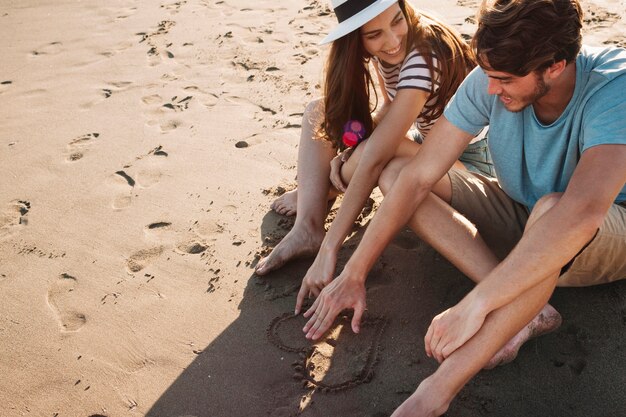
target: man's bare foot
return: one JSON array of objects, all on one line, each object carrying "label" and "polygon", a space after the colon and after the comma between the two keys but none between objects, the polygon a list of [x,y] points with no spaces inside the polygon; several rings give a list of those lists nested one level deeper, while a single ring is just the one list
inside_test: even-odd
[{"label": "man's bare foot", "polygon": [[491,369],[497,366],[511,362],[515,359],[521,346],[528,340],[553,331],[557,329],[562,324],[562,317],[551,305],[546,304],[539,314],[525,327],[516,335],[501,349],[494,356],[485,367],[485,369]]},{"label": "man's bare foot", "polygon": [[300,257],[313,255],[317,254],[323,240],[325,234],[323,229],[316,232],[296,225],[282,240],[272,251],[268,256],[260,260],[255,269],[256,274],[260,275],[264,275],[283,266],[287,261]]},{"label": "man's bare foot", "polygon": [[274,211],[279,214],[288,216],[292,216],[296,214],[297,206],[297,187],[296,189],[286,192],[280,196],[271,204],[270,208]]}]

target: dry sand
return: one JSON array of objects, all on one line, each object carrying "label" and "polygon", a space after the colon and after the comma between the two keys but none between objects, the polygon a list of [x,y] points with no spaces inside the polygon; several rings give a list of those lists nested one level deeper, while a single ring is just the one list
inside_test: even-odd
[{"label": "dry sand", "polygon": [[[471,288],[466,278],[408,231],[402,232],[377,263],[368,280],[369,320],[357,338],[341,322],[311,353],[299,330],[304,320],[283,315],[293,310],[296,290],[311,260],[294,262],[263,280],[252,275],[255,262],[284,235],[294,221],[267,211],[279,188],[294,181],[300,118],[306,102],[319,95],[325,49],[316,44],[335,19],[320,1],[184,0],[175,3],[140,0],[4,0],[0,9],[1,62],[0,78],[0,416],[30,416],[387,416],[437,365],[424,355],[422,339],[432,317],[461,298]],[[623,416],[626,409],[626,282],[596,288],[557,290],[552,301],[565,317],[561,330],[526,344],[515,363],[477,375],[453,402],[448,416]],[[624,0],[585,1],[587,42],[625,44]],[[471,34],[476,1],[447,0],[428,4],[467,35]],[[340,268],[356,245],[371,214],[364,214],[340,255]]]}]

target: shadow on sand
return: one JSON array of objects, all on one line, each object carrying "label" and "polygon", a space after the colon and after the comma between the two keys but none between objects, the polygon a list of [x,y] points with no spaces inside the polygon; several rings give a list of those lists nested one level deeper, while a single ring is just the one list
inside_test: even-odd
[{"label": "shadow on sand", "polygon": [[[312,369],[300,369],[305,351],[312,347],[300,331],[305,322],[302,317],[289,318],[269,329],[274,320],[293,311],[299,285],[312,259],[294,261],[264,279],[250,275],[240,307],[240,316],[224,331],[187,367],[147,413],[149,417],[178,416],[212,417],[293,416],[388,416],[438,365],[426,356],[423,347],[423,337],[432,317],[460,300],[471,287],[469,280],[408,230],[403,230],[377,262],[367,281],[368,318],[386,318],[386,327],[379,335],[365,328],[361,335],[353,335],[345,319],[339,319],[333,331],[315,347],[315,359],[309,353],[304,360]],[[623,389],[626,382],[626,281],[585,289],[557,289],[551,302],[563,314],[564,324],[558,331],[526,343],[513,363],[478,375],[461,391],[446,416],[618,416],[626,407]],[[328,392],[322,386],[358,379],[367,363],[369,349],[376,346],[379,362],[371,367],[371,380]],[[277,230],[288,229],[290,222],[270,212],[265,216],[262,228],[264,242],[274,243]],[[361,226],[346,242],[339,256],[337,270],[341,269],[364,234]],[[320,384],[303,386],[302,373],[313,376]],[[278,349],[275,337],[268,337],[268,331],[278,337],[282,345],[294,350]]]}]

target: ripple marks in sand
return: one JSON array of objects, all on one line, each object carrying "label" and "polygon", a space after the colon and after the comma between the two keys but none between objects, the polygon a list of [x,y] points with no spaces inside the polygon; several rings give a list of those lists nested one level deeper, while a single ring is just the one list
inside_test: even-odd
[{"label": "ripple marks in sand", "polygon": [[[335,392],[350,388],[360,384],[370,382],[374,375],[374,368],[379,359],[380,348],[382,336],[388,320],[384,317],[367,317],[362,319],[361,326],[361,332],[358,336],[354,335],[350,329],[351,318],[344,315],[337,318],[334,325],[324,338],[312,346],[303,337],[302,330],[304,318],[300,315],[296,316],[288,313],[274,319],[270,324],[267,330],[267,337],[270,342],[282,350],[299,354],[299,359],[292,363],[294,370],[294,379],[302,382],[303,387],[316,389],[322,392]],[[282,333],[286,337],[281,337],[278,333]],[[292,340],[287,341],[289,334]]]},{"label": "ripple marks in sand", "polygon": [[154,260],[162,254],[164,250],[164,246],[159,246],[151,248],[138,251],[132,254],[127,260],[127,269],[129,273],[135,273],[140,271],[150,264]]},{"label": "ripple marks in sand", "polygon": [[86,318],[84,314],[79,312],[72,308],[72,304],[76,304],[75,296],[74,292],[78,282],[76,278],[64,272],[52,282],[48,290],[47,299],[49,306],[55,314],[62,332],[77,332],[86,322]]}]

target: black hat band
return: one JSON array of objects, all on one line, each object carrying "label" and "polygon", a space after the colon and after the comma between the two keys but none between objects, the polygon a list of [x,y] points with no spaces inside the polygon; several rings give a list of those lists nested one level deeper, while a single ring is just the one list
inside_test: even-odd
[{"label": "black hat band", "polygon": [[337,18],[339,23],[341,23],[346,20],[350,18],[376,2],[378,0],[348,0],[334,9],[334,12]]}]

